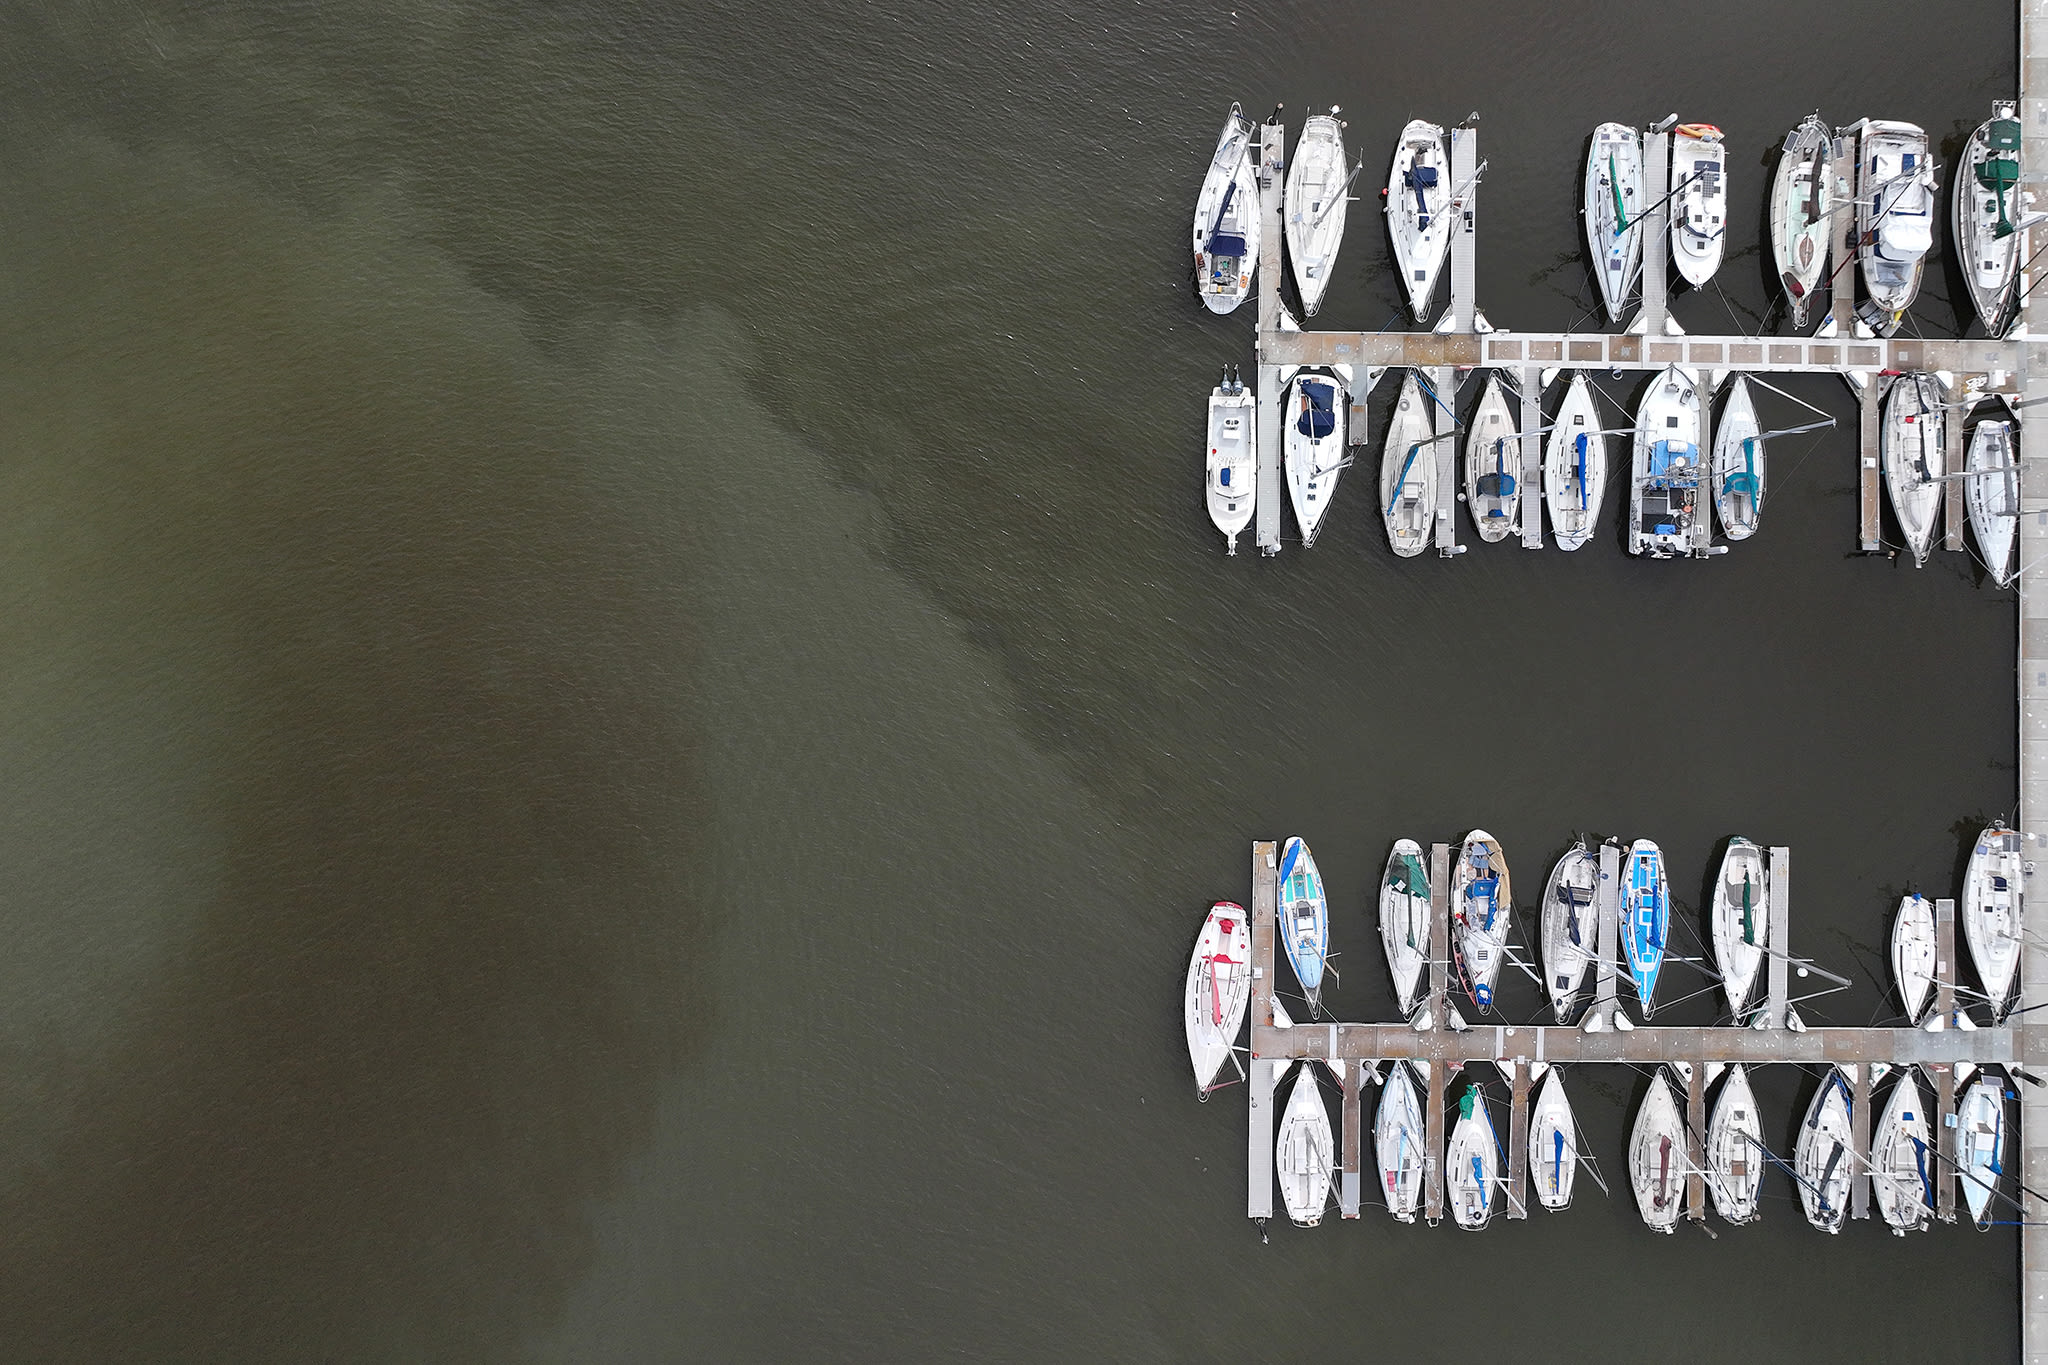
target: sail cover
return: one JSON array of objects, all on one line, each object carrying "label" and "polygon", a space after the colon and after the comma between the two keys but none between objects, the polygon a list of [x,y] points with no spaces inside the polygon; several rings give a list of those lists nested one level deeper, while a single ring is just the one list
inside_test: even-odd
[{"label": "sail cover", "polygon": [[1427,875],[1419,858],[1414,855],[1402,854],[1389,875],[1387,885],[1399,894],[1425,898],[1429,895]]}]

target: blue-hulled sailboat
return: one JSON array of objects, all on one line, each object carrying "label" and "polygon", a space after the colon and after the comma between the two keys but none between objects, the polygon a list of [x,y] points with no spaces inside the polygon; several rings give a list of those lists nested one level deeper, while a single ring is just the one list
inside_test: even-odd
[{"label": "blue-hulled sailboat", "polygon": [[1322,879],[1307,845],[1300,837],[1290,837],[1284,846],[1280,871],[1279,924],[1283,946],[1312,1011],[1319,1010],[1319,996],[1329,945],[1327,904]]},{"label": "blue-hulled sailboat", "polygon": [[1624,866],[1622,936],[1631,978],[1646,1020],[1654,1013],[1653,996],[1665,953],[1669,924],[1668,885],[1660,849],[1651,841],[1639,839],[1632,844]]}]

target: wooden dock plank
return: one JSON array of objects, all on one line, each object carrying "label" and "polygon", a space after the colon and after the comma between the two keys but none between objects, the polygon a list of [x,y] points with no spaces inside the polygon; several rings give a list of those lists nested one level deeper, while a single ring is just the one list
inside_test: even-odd
[{"label": "wooden dock plank", "polygon": [[1870,1167],[1871,1106],[1873,1081],[1871,1065],[1860,1065],[1847,1068],[1852,1082],[1851,1125],[1854,1166],[1851,1174],[1850,1197],[1850,1218],[1859,1220],[1868,1219],[1871,1190]]},{"label": "wooden dock plank", "polygon": [[[1852,336],[1857,278],[1856,252],[1857,214],[1844,210],[1836,215],[1836,226],[1831,238],[1831,259],[1828,266],[1831,291],[1830,312],[1835,322],[1837,338],[1845,340]],[[1830,187],[1831,200],[1836,204],[1849,204],[1860,194],[1860,139],[1855,133],[1843,132],[1835,140],[1831,158],[1833,183]]]},{"label": "wooden dock plank", "polygon": [[1425,1121],[1424,1186],[1424,1212],[1426,1223],[1435,1227],[1443,1217],[1444,1188],[1445,1180],[1443,1166],[1446,1136],[1446,1092],[1448,1069],[1445,1065],[1432,1065],[1428,1076]]},{"label": "wooden dock plank", "polygon": [[1431,917],[1429,933],[1429,1020],[1431,1029],[1445,1028],[1448,987],[1449,945],[1449,847],[1444,843],[1431,845],[1429,877],[1431,897]]},{"label": "wooden dock plank", "polygon": [[1261,153],[1257,174],[1262,222],[1258,296],[1260,343],[1256,381],[1257,497],[1254,516],[1254,540],[1263,555],[1277,555],[1281,544],[1283,494],[1279,363],[1268,354],[1267,338],[1279,335],[1283,261],[1282,197],[1284,188],[1285,130],[1280,124],[1260,125]]},{"label": "wooden dock plank", "polygon": [[1931,1068],[1936,1089],[1936,1130],[1938,1154],[1937,1169],[1931,1173],[1935,1183],[1935,1213],[1941,1222],[1950,1223],[1956,1222],[1955,1203],[1956,1187],[1955,1176],[1956,1133],[1954,1128],[1956,1109],[1956,1085],[1953,1065],[1939,1064]]},{"label": "wooden dock plank", "polygon": [[1362,1120],[1361,1085],[1363,1062],[1341,1062],[1343,1081],[1341,1175],[1339,1196],[1341,1218],[1355,1219],[1360,1216],[1360,1163]]},{"label": "wooden dock plank", "polygon": [[1265,363],[1394,367],[1517,368],[1534,361],[1544,368],[1645,371],[1676,363],[1765,374],[1812,374],[1876,376],[1890,370],[1987,374],[2004,371],[1997,393],[2017,394],[2015,378],[2024,359],[2023,342],[1980,338],[1924,339],[1906,337],[1853,339],[1714,335],[1646,337],[1622,334],[1493,332],[1473,335],[1421,332],[1288,331],[1259,334],[1260,357]]},{"label": "wooden dock plank", "polygon": [[[1965,483],[1955,482],[1942,485],[1944,505],[1944,525],[1943,548],[1948,551],[1964,550],[1964,527],[1966,516]],[[1957,407],[1945,412],[1945,458],[1944,473],[1953,475],[1962,472],[1964,467],[1963,439],[1966,410]],[[1962,376],[1956,376],[1956,384],[1948,389],[1944,402],[1955,403],[1961,399]]]},{"label": "wooden dock plank", "polygon": [[1508,1141],[1508,1165],[1506,1195],[1506,1217],[1513,1219],[1527,1218],[1526,1199],[1529,1117],[1529,1097],[1531,1071],[1527,1058],[1513,1058],[1506,1063],[1511,1069],[1511,1102]]},{"label": "wooden dock plank", "polygon": [[1528,549],[1541,549],[1543,544],[1542,450],[1541,369],[1525,368],[1520,371],[1522,448],[1521,481],[1521,544]]},{"label": "wooden dock plank", "polygon": [[1955,934],[1955,901],[1951,899],[1936,899],[1935,906],[1936,963],[1935,1017],[1943,1029],[1954,1028],[1956,963]]},{"label": "wooden dock plank", "polygon": [[1875,552],[1881,548],[1880,531],[1880,437],[1882,386],[1878,379],[1872,378],[1865,386],[1860,396],[1858,460],[1859,480],[1859,549],[1866,553]]},{"label": "wooden dock plank", "polygon": [[1251,950],[1253,979],[1250,1012],[1253,1023],[1253,1058],[1249,1070],[1247,1217],[1262,1222],[1272,1217],[1274,1186],[1274,1150],[1276,1116],[1275,1092],[1278,1066],[1259,1054],[1260,1026],[1273,1033],[1274,949],[1278,894],[1276,847],[1273,841],[1256,841],[1252,846]]},{"label": "wooden dock plank", "polygon": [[[1457,439],[1452,436],[1434,443],[1432,450],[1437,462],[1437,517],[1435,527],[1435,545],[1440,556],[1450,557],[1459,553],[1456,509],[1460,483],[1457,476]],[[1423,396],[1429,408],[1433,435],[1443,436],[1455,430],[1456,391],[1452,377],[1454,372],[1447,367],[1430,367],[1421,376],[1429,391]]]},{"label": "wooden dock plank", "polygon": [[[1469,333],[1474,330],[1476,313],[1476,200],[1478,187],[1474,186],[1467,196],[1463,213],[1453,229],[1449,246],[1450,307],[1453,332]],[[1477,168],[1477,127],[1461,126],[1449,130],[1451,162],[1450,173],[1453,191],[1465,185]]]},{"label": "wooden dock plank", "polygon": [[[2016,1028],[1935,1031],[1905,1027],[1819,1027],[1778,1031],[1724,1026],[1642,1025],[1607,1032],[1554,1026],[1517,1026],[1517,1052],[1553,1063],[1625,1063],[1648,1066],[1663,1062],[1826,1065],[1847,1064],[1932,1065],[1955,1062],[2008,1066],[2021,1061]],[[1493,1029],[1419,1030],[1402,1023],[1338,1023],[1282,1028],[1256,1024],[1252,1037],[1253,1053],[1266,1060],[1333,1057],[1340,1062],[1402,1058],[1459,1065],[1499,1059]]]},{"label": "wooden dock plank", "polygon": [[1644,227],[1641,319],[1645,339],[1665,337],[1668,311],[1668,277],[1667,250],[1669,238],[1669,207],[1665,200],[1669,185],[1670,155],[1670,135],[1666,132],[1648,134],[1644,140],[1644,184],[1646,211],[1642,216]]},{"label": "wooden dock plank", "polygon": [[1768,942],[1769,948],[1766,970],[1766,997],[1763,1016],[1768,1029],[1785,1029],[1788,1023],[1789,882],[1789,847],[1773,846],[1768,850],[1769,866]]},{"label": "wooden dock plank", "polygon": [[1600,880],[1596,888],[1596,911],[1598,922],[1599,961],[1596,965],[1595,1000],[1582,1026],[1587,1031],[1613,1030],[1617,1006],[1617,968],[1619,953],[1620,851],[1612,841],[1605,841],[1599,849]]},{"label": "wooden dock plank", "polygon": [[1706,1192],[1704,1182],[1704,1136],[1706,1125],[1705,1091],[1706,1085],[1706,1066],[1695,1064],[1689,1068],[1687,1079],[1686,1138],[1687,1163],[1686,1184],[1686,1216],[1695,1221],[1703,1221],[1706,1216]]}]

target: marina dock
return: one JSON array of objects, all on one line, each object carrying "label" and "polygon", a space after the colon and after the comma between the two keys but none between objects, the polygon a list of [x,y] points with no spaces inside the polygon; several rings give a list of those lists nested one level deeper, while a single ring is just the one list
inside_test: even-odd
[{"label": "marina dock", "polygon": [[[2001,1067],[2019,1096],[2016,1173],[2020,1229],[2022,1359],[2048,1365],[2048,1203],[2031,1192],[2048,1189],[2048,1058],[2048,1017],[2017,1011],[1996,1027],[1957,1028],[1956,903],[1936,901],[1936,1016],[1941,1028],[1805,1026],[1789,995],[1790,849],[1772,846],[1764,1002],[1759,1027],[1631,1025],[1618,994],[1619,850],[1602,845],[1595,897],[1601,952],[1585,1017],[1571,1027],[1456,1020],[1449,988],[1448,845],[1428,848],[1432,891],[1427,994],[1414,1022],[1287,1025],[1277,1020],[1275,844],[1253,844],[1251,1060],[1247,1214],[1261,1221],[1272,1216],[1276,1076],[1299,1058],[1330,1062],[1343,1079],[1342,1213],[1360,1217],[1364,1066],[1405,1059],[1427,1069],[1422,1213],[1431,1226],[1443,1219],[1446,1104],[1467,1064],[1498,1067],[1508,1086],[1507,1216],[1526,1215],[1529,1103],[1536,1066],[1562,1063],[1677,1064],[1685,1086],[1687,1216],[1705,1218],[1702,1139],[1710,1071],[1724,1064],[1842,1066],[1853,1088],[1851,1217],[1870,1218],[1871,1106],[1880,1068],[1918,1067],[1931,1086],[1939,1159],[1932,1178],[1936,1219],[1955,1221],[1957,1067]],[[1475,298],[1477,213],[1452,235],[1449,306],[1440,332],[1302,330],[1282,325],[1281,217],[1284,129],[1261,126],[1260,188],[1265,237],[1259,281],[1259,547],[1270,555],[1281,547],[1279,375],[1290,366],[1348,367],[1358,403],[1371,369],[1414,367],[1453,411],[1459,375],[1487,367],[1514,379],[1522,434],[1522,546],[1542,547],[1540,397],[1544,374],[1558,370],[1652,371],[1674,364],[1716,373],[1834,374],[1857,390],[1858,548],[1884,551],[1880,408],[1889,378],[1914,371],[1939,376],[1953,402],[1968,392],[2048,408],[2048,303],[2033,286],[2043,268],[2027,261],[2018,339],[1871,337],[1855,318],[1857,215],[1839,214],[1821,287],[1831,291],[1818,333],[1806,336],[1684,335],[1670,320],[1666,208],[1669,132],[1652,130],[1646,139],[1644,261],[1640,309],[1621,332],[1519,332],[1488,327]],[[2017,593],[2018,826],[2030,858],[2048,835],[2048,512],[2048,443],[2021,439]],[[2048,0],[2018,0],[2021,187],[2048,208]],[[2048,934],[2048,910],[2036,910],[2029,860],[2019,978],[2022,1003],[2048,1006],[2048,955],[2030,946]],[[1439,442],[1435,548],[1446,558],[1460,553],[1456,439]],[[1849,181],[1836,192],[1861,197],[1859,136],[1838,131],[1834,152]],[[1962,498],[1952,485],[1941,532],[1945,549],[1964,548]],[[1476,132],[1468,126],[1453,135],[1453,176],[1468,175],[1477,160]],[[1961,468],[1962,421],[1948,422],[1948,468]],[[1435,430],[1453,430],[1452,418],[1434,408]],[[1377,451],[1367,445],[1359,460],[1376,466]]]}]

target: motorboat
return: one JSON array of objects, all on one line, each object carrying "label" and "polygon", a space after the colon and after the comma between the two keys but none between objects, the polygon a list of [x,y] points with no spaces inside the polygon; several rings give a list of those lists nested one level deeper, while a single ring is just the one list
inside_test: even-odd
[{"label": "motorboat", "polygon": [[1221,131],[1195,207],[1192,238],[1197,295],[1208,310],[1217,314],[1229,314],[1249,296],[1261,246],[1261,218],[1252,156],[1253,126],[1234,102]]},{"label": "motorboat", "polygon": [[1997,587],[2010,586],[2017,572],[2014,553],[2020,510],[2019,479],[2012,421],[1988,417],[1978,420],[1969,439],[1965,468],[1970,477],[1963,481],[1968,518],[1984,563]]},{"label": "motorboat", "polygon": [[1280,883],[1278,917],[1282,945],[1313,1012],[1319,1008],[1319,998],[1329,945],[1329,922],[1323,882],[1307,844],[1298,837],[1291,837],[1285,842],[1279,873]]},{"label": "motorboat", "polygon": [[1623,865],[1621,936],[1630,976],[1646,1020],[1654,1013],[1654,992],[1663,963],[1669,928],[1669,896],[1667,879],[1660,849],[1650,840],[1638,839],[1631,845]]},{"label": "motorboat", "polygon": [[1380,1174],[1380,1187],[1391,1215],[1400,1222],[1413,1223],[1416,1216],[1422,1190],[1426,1145],[1426,1127],[1417,1088],[1407,1062],[1395,1060],[1381,1089],[1374,1127],[1375,1154]]},{"label": "motorboat", "polygon": [[1713,490],[1717,517],[1728,540],[1746,539],[1756,531],[1764,489],[1765,468],[1764,443],[1746,377],[1738,373],[1731,381],[1714,437]]},{"label": "motorboat", "polygon": [[1578,1138],[1575,1120],[1557,1067],[1550,1066],[1540,1082],[1529,1112],[1529,1137],[1528,1160],[1538,1202],[1547,1210],[1558,1211],[1569,1207],[1578,1159]]},{"label": "motorboat", "polygon": [[1644,207],[1642,147],[1636,128],[1610,122],[1598,125],[1591,140],[1583,182],[1582,211],[1593,268],[1610,322],[1619,322],[1642,269],[1642,233],[1638,219]]},{"label": "motorboat", "polygon": [[1290,382],[1283,406],[1283,454],[1290,498],[1305,548],[1314,544],[1348,456],[1346,424],[1348,404],[1344,383],[1333,372],[1320,368],[1300,370]]},{"label": "motorboat", "polygon": [[1704,287],[1716,272],[1724,255],[1727,210],[1726,155],[1721,129],[1711,124],[1693,123],[1678,125],[1671,140],[1671,184],[1675,190],[1670,220],[1672,259],[1681,277],[1695,288]]},{"label": "motorboat", "polygon": [[1896,1235],[1928,1229],[1934,1201],[1932,1178],[1938,1164],[1938,1153],[1934,1151],[1924,1094],[1911,1066],[1902,1067],[1872,1137],[1871,1160],[1872,1192],[1884,1220]]},{"label": "motorboat", "polygon": [[1325,1212],[1334,1180],[1333,1128],[1314,1073],[1315,1063],[1305,1062],[1298,1066],[1288,1105],[1282,1115],[1275,1151],[1275,1164],[1285,1207],[1292,1222],[1301,1227],[1316,1227]]},{"label": "motorboat", "polygon": [[2025,862],[2020,834],[1999,822],[1986,829],[1975,843],[1966,868],[1963,900],[1960,910],[1968,947],[1992,1009],[1994,1022],[2002,1022],[2008,1009],[2023,930],[2023,913]]},{"label": "motorboat", "polygon": [[1392,548],[1398,557],[1415,557],[1430,546],[1436,511],[1438,469],[1434,445],[1434,425],[1415,371],[1406,373],[1388,428],[1381,465],[1380,496],[1382,514]]},{"label": "motorboat", "polygon": [[1738,1226],[1760,1218],[1759,1198],[1767,1161],[1759,1111],[1744,1066],[1736,1064],[1729,1066],[1709,1118],[1704,1143],[1706,1182],[1717,1213],[1726,1222]]},{"label": "motorboat", "polygon": [[1919,290],[1925,257],[1931,248],[1935,201],[1934,163],[1929,156],[1926,132],[1911,123],[1864,119],[1847,131],[1860,137],[1861,150],[1856,203],[1859,260],[1869,306],[1864,319],[1879,335],[1893,335]]},{"label": "motorboat", "polygon": [[1751,840],[1738,836],[1730,839],[1714,883],[1710,927],[1716,962],[1732,1016],[1739,1024],[1750,1007],[1760,966],[1769,948],[1768,874],[1762,850]]},{"label": "motorboat", "polygon": [[1885,399],[1881,432],[1885,482],[1891,506],[1917,567],[1924,567],[1932,548],[1944,487],[1940,480],[1946,471],[1945,419],[1939,385],[1931,375],[1911,372],[1894,380]]},{"label": "motorboat", "polygon": [[1433,309],[1433,296],[1458,214],[1453,198],[1449,149],[1443,127],[1421,120],[1412,120],[1405,126],[1396,147],[1383,200],[1394,256],[1416,321],[1427,322]]},{"label": "motorboat", "polygon": [[1817,114],[1806,117],[1785,139],[1776,165],[1769,206],[1770,233],[1775,265],[1790,304],[1792,324],[1796,328],[1805,327],[1810,306],[1827,267],[1831,218],[1829,164],[1833,146],[1833,133]]},{"label": "motorboat", "polygon": [[1891,933],[1890,952],[1895,981],[1908,1019],[1917,1026],[1926,1013],[1933,989],[1937,958],[1935,912],[1931,901],[1916,893],[1902,897]]},{"label": "motorboat", "polygon": [[1652,1073],[1649,1091],[1637,1113],[1628,1148],[1629,1177],[1644,1221],[1653,1231],[1672,1233],[1680,1216],[1686,1171],[1684,1135],[1680,1115],[1662,1066]]},{"label": "motorboat", "polygon": [[1606,442],[1592,390],[1582,371],[1575,370],[1547,438],[1544,472],[1544,492],[1554,540],[1560,550],[1576,550],[1590,539],[1599,520],[1607,473]]},{"label": "motorboat", "polygon": [[1629,554],[1671,559],[1689,551],[1699,507],[1706,419],[1699,387],[1690,374],[1673,364],[1660,373],[1647,390],[1639,408],[1633,443],[1630,514],[1627,537]]},{"label": "motorboat", "polygon": [[1199,1098],[1206,1099],[1231,1056],[1249,1004],[1251,981],[1249,926],[1242,906],[1221,900],[1211,907],[1196,942],[1187,973],[1184,998],[1184,1020],[1188,1047]]},{"label": "motorboat", "polygon": [[1574,1012],[1587,970],[1599,959],[1599,945],[1595,893],[1600,874],[1598,862],[1581,838],[1558,860],[1547,884],[1539,923],[1545,986],[1557,1023],[1568,1024]]},{"label": "motorboat", "polygon": [[1505,955],[1512,914],[1512,897],[1508,870],[1499,842],[1483,830],[1473,830],[1461,846],[1452,878],[1452,935],[1462,978],[1476,1007],[1483,1013],[1492,1011],[1495,985]]},{"label": "motorboat", "polygon": [[1497,542],[1515,533],[1521,493],[1519,482],[1521,440],[1499,376],[1491,375],[1468,425],[1464,482],[1467,505],[1480,537],[1488,543]]},{"label": "motorboat", "polygon": [[1214,525],[1226,537],[1227,553],[1234,555],[1236,540],[1254,516],[1256,495],[1256,464],[1255,403],[1252,395],[1241,382],[1228,374],[1211,393],[1208,403],[1208,448],[1205,485],[1207,506]]},{"label": "motorboat", "polygon": [[1500,1180],[1500,1149],[1480,1085],[1470,1083],[1459,1100],[1459,1116],[1449,1136],[1445,1160],[1446,1194],[1454,1222],[1461,1228],[1474,1231],[1484,1228],[1497,1209]]},{"label": "motorboat", "polygon": [[1286,177],[1284,194],[1285,240],[1305,316],[1312,317],[1317,313],[1332,275],[1344,229],[1351,173],[1347,173],[1342,123],[1336,116],[1339,111],[1334,105],[1330,114],[1308,117]]},{"label": "motorboat", "polygon": [[1851,1125],[1851,1096],[1848,1083],[1840,1067],[1830,1067],[1810,1105],[1795,1142],[1794,1163],[1800,1198],[1810,1224],[1826,1233],[1839,1233],[1847,1212],[1851,1178],[1856,1172]]},{"label": "motorboat", "polygon": [[1400,1011],[1404,1018],[1412,1016],[1426,988],[1425,974],[1430,948],[1430,886],[1421,848],[1414,840],[1396,840],[1385,867],[1379,897],[1379,928]]},{"label": "motorboat", "polygon": [[1999,1192],[2006,1151],[2004,1085],[1986,1069],[1978,1074],[1958,1104],[1955,1159],[1964,1198],[1972,1216],[1981,1231],[1992,1223],[1992,1197]]},{"label": "motorboat", "polygon": [[2022,132],[2013,101],[1994,101],[1992,118],[1977,128],[1965,144],[1954,190],[1956,249],[1973,306],[1991,338],[2003,335],[2016,315],[2020,290],[2020,263],[2027,260],[2028,227],[2021,206],[2019,154]]}]

